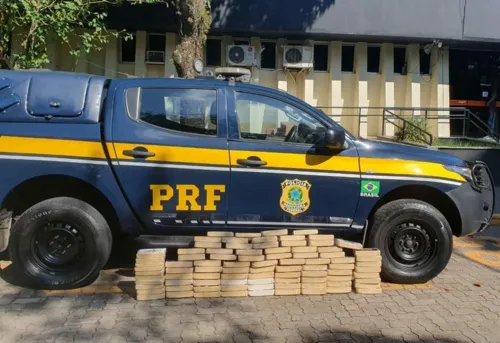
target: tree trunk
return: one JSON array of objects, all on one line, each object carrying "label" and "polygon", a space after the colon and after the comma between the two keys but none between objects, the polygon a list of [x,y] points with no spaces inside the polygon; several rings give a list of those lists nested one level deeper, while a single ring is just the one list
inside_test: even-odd
[{"label": "tree trunk", "polygon": [[7,14],[0,10],[0,69],[10,69],[8,62],[8,56],[10,43],[11,35],[7,21]]},{"label": "tree trunk", "polygon": [[193,61],[197,59],[202,59],[203,55],[203,49],[212,19],[210,9],[210,0],[175,0],[176,13],[179,19],[180,28],[179,31],[179,42],[173,54],[173,62],[179,77],[194,78],[196,74],[193,65]]}]

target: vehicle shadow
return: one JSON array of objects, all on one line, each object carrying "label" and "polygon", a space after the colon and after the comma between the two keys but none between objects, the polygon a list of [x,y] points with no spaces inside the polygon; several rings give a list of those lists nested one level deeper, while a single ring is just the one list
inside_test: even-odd
[{"label": "vehicle shadow", "polygon": [[[133,271],[136,253],[141,248],[141,244],[133,239],[124,239],[126,238],[118,240],[114,245],[108,262],[102,270],[119,269],[114,273],[101,273],[98,280],[98,284],[115,284],[119,281],[120,277],[134,277]],[[20,272],[18,268],[9,262],[9,255],[4,251],[0,256],[0,261],[3,261],[0,267],[0,278],[12,286],[30,289],[40,290],[40,288],[29,280],[24,273]],[[177,252],[171,251],[170,254],[171,255]]]},{"label": "vehicle shadow", "polygon": [[36,289],[36,285],[35,285],[21,272],[17,269],[11,263],[5,267],[0,269],[0,278],[4,281],[13,286],[24,288],[32,289]]},{"label": "vehicle shadow", "polygon": [[[134,277],[133,269],[135,262],[135,258],[138,250],[148,247],[142,240],[134,238],[120,238],[115,240],[109,260],[102,271],[114,271],[111,273],[107,272],[101,273],[97,281],[95,279],[91,286],[118,285],[119,289],[123,287],[124,293],[129,294],[135,294],[129,291],[129,287],[126,280],[124,284],[120,284],[122,278]],[[0,266],[0,279],[1,279],[12,286],[37,290],[41,290],[21,272],[15,266],[9,262],[9,258],[7,252],[0,254],[0,261],[4,261]],[[154,247],[163,247],[167,248],[167,260],[177,260],[177,248],[173,248],[166,246],[158,245]]]}]

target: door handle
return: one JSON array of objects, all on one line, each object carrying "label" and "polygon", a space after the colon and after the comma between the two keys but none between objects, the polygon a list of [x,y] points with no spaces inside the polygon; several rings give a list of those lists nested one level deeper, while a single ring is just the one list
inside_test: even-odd
[{"label": "door handle", "polygon": [[124,150],[123,153],[126,157],[127,156],[135,158],[143,158],[154,157],[156,153],[150,152],[145,148],[143,147],[137,147],[132,150]]},{"label": "door handle", "polygon": [[251,156],[246,159],[239,159],[237,160],[237,164],[245,166],[254,167],[258,167],[262,166],[267,165],[267,162],[262,160],[258,157],[254,156]]}]

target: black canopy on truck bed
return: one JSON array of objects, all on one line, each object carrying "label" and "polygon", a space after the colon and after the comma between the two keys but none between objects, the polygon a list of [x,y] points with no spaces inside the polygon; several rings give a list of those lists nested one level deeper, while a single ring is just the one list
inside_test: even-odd
[{"label": "black canopy on truck bed", "polygon": [[0,70],[0,121],[32,122],[43,121],[68,122],[68,121],[86,123],[98,122],[103,101],[105,97],[106,87],[108,80],[104,77],[83,74],[37,70],[21,71]]}]

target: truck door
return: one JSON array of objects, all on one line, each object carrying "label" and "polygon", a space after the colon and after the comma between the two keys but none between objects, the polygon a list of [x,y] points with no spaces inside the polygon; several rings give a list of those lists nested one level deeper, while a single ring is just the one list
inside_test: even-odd
[{"label": "truck door", "polygon": [[148,232],[184,234],[201,229],[223,228],[226,224],[228,190],[229,186],[229,160],[227,144],[225,101],[225,91],[223,87],[213,86],[209,81],[177,80],[138,80],[125,80],[117,89],[112,122],[112,160],[121,186],[130,204]]},{"label": "truck door", "polygon": [[360,179],[357,150],[352,143],[347,142],[344,150],[333,151],[321,146],[328,122],[299,102],[287,97],[248,91],[246,87],[240,92],[237,87],[230,98],[229,117],[230,125],[229,142],[231,165],[231,180],[229,196],[228,225],[252,227],[255,229],[264,227],[311,228],[331,229],[336,228],[350,228],[360,193]]}]

